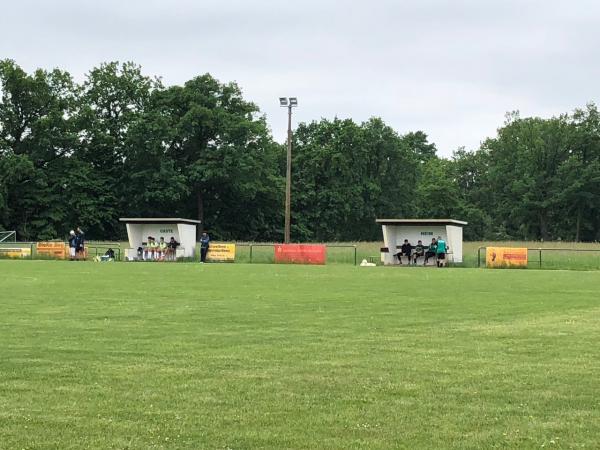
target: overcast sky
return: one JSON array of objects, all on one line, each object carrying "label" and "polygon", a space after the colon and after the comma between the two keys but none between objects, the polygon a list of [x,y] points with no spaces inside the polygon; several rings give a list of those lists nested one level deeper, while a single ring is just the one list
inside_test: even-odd
[{"label": "overcast sky", "polygon": [[600,2],[591,0],[412,0],[335,1],[331,0],[270,1],[266,0],[164,0],[52,0],[5,0],[0,9],[0,58],[12,58],[27,70],[58,67],[69,71],[79,81],[91,67],[107,60],[131,61],[141,64],[146,74],[160,76],[166,85],[182,83],[199,74],[208,72],[222,81],[238,81],[247,99],[256,102],[266,115],[276,140],[283,141],[287,124],[285,110],[278,107],[278,96],[297,96],[300,104],[295,111],[294,122],[337,117],[362,121],[377,115],[401,133],[423,129],[444,156],[461,146],[474,150],[503,123],[505,112],[519,109],[522,115],[552,116],[600,99]]}]

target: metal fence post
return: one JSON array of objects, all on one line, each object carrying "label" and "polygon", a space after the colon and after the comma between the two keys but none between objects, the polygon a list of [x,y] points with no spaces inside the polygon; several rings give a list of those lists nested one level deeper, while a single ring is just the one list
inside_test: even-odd
[{"label": "metal fence post", "polygon": [[250,259],[250,263],[252,263],[253,255],[253,244],[251,244],[249,245],[250,249],[250,255],[249,253]]},{"label": "metal fence post", "polygon": [[539,248],[539,266],[541,269],[542,265],[542,250],[543,249]]},{"label": "metal fence post", "polygon": [[356,267],[357,263],[357,248],[355,244],[354,246],[354,264]]}]

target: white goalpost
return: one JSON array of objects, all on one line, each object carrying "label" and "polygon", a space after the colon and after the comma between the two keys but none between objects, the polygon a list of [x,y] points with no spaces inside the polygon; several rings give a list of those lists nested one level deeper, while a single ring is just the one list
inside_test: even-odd
[{"label": "white goalpost", "polygon": [[0,243],[5,242],[16,242],[16,231],[0,231]]}]

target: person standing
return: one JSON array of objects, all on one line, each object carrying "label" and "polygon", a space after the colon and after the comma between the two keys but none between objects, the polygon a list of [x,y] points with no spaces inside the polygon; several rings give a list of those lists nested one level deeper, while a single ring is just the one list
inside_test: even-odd
[{"label": "person standing", "polygon": [[71,230],[69,234],[68,242],[69,246],[69,254],[70,260],[74,260],[76,256],[77,240],[77,238],[74,230]]},{"label": "person standing", "polygon": [[445,266],[446,260],[447,246],[445,241],[440,237],[438,237],[437,242],[436,253],[437,251],[437,267],[441,267]]},{"label": "person standing", "polygon": [[83,230],[79,227],[77,227],[76,232],[76,242],[75,240],[76,248],[76,253],[77,259],[85,259],[85,236]]},{"label": "person standing", "polygon": [[210,244],[210,239],[207,233],[203,232],[200,240],[201,246],[200,253],[201,259],[201,263],[205,263],[207,254]]}]

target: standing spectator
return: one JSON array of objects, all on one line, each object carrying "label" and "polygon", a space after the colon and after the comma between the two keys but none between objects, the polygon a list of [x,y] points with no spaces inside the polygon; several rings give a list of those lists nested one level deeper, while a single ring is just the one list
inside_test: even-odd
[{"label": "standing spectator", "polygon": [[414,263],[416,266],[418,258],[424,256],[425,252],[425,250],[421,240],[418,240],[418,242],[414,250],[415,250],[414,255]]},{"label": "standing spectator", "polygon": [[83,230],[79,227],[77,227],[76,232],[76,251],[77,259],[85,259],[85,236]]},{"label": "standing spectator", "polygon": [[435,257],[435,256],[437,252],[437,242],[435,238],[432,238],[431,244],[429,246],[425,254],[424,266],[428,264],[427,263],[430,257]]},{"label": "standing spectator", "polygon": [[200,257],[201,255],[201,263],[205,263],[207,254],[210,244],[210,239],[207,233],[203,232],[200,240],[201,246],[200,253],[201,251]]},{"label": "standing spectator", "polygon": [[445,266],[446,260],[447,246],[445,241],[440,237],[438,237],[437,242],[436,252],[437,254],[437,267],[441,267]]},{"label": "standing spectator", "polygon": [[70,260],[74,260],[76,256],[77,240],[77,238],[74,230],[70,230],[68,241],[69,245],[69,254]]}]

